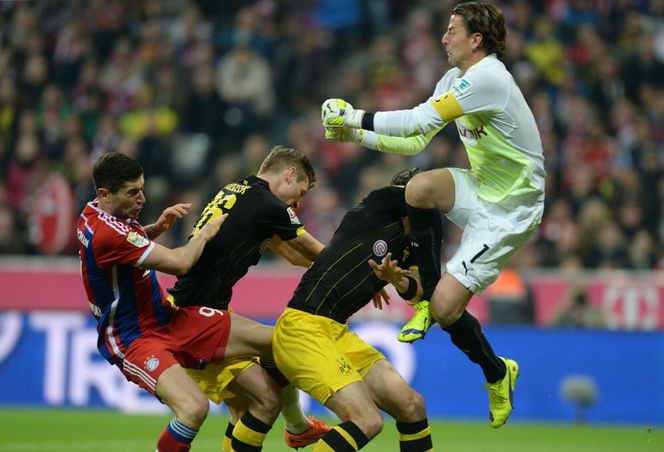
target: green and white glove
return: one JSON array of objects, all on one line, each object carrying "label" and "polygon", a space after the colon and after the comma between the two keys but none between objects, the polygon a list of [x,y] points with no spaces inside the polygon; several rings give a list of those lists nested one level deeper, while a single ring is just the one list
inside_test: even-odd
[{"label": "green and white glove", "polygon": [[331,128],[335,128],[348,127],[356,129],[361,129],[362,119],[365,110],[357,110],[353,108],[351,104],[341,99],[327,99],[322,105],[321,110],[321,114],[323,125],[326,129]]},{"label": "green and white glove", "polygon": [[349,127],[329,127],[325,129],[325,137],[327,141],[336,142],[352,142],[357,144],[361,144],[365,131],[361,129],[353,129]]}]

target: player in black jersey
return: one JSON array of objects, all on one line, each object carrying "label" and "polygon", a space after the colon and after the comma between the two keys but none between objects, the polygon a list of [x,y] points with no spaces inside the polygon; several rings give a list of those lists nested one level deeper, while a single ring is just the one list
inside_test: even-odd
[{"label": "player in black jersey", "polygon": [[[204,209],[193,230],[192,236],[213,219],[225,213],[229,214],[224,225],[224,232],[208,242],[199,260],[188,273],[178,278],[174,287],[169,290],[173,302],[179,306],[205,306],[217,309],[228,309],[233,287],[248,271],[249,267],[257,263],[268,246],[294,264],[308,266],[324,246],[306,231],[293,210],[299,201],[316,182],[315,173],[307,157],[299,151],[281,146],[275,146],[263,162],[258,173],[226,185]],[[266,370],[257,364],[257,358],[245,358],[208,365],[205,370],[188,372],[211,400],[217,403],[225,401],[231,412],[233,420],[227,429],[224,441],[224,451],[229,450],[232,442],[234,450],[260,446],[274,419],[262,408],[275,394],[271,393]],[[285,440],[290,447],[300,447],[314,442],[329,429],[323,422],[305,416],[299,405],[297,389],[291,385],[284,389],[282,411],[286,424]],[[233,330],[265,352],[260,358],[271,358],[271,344],[272,328],[252,321],[247,328]]]},{"label": "player in black jersey", "polygon": [[278,320],[273,333],[273,354],[278,367],[290,381],[337,414],[343,422],[322,437],[313,450],[318,451],[358,450],[382,430],[381,408],[396,419],[401,451],[424,451],[433,450],[423,397],[408,385],[381,353],[348,330],[347,319],[370,301],[376,292],[389,283],[393,284],[404,299],[416,302],[421,296],[422,290],[407,236],[409,228],[404,194],[406,182],[419,170],[411,169],[399,173],[389,186],[373,191],[345,215],[333,238],[303,277],[285,311]]}]

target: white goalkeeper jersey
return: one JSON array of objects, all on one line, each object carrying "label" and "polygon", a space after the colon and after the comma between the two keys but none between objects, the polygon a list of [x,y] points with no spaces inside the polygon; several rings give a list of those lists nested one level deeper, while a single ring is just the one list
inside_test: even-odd
[{"label": "white goalkeeper jersey", "polygon": [[407,154],[413,152],[400,152],[397,140],[389,137],[403,137],[428,136],[427,143],[434,131],[438,131],[448,123],[454,120],[469,157],[472,173],[479,183],[478,196],[488,202],[497,202],[509,197],[528,193],[533,194],[539,193],[543,201],[545,171],[541,141],[533,115],[514,79],[502,63],[493,55],[489,55],[468,69],[463,77],[459,77],[460,70],[456,67],[447,72],[438,83],[431,98],[413,109],[388,112],[377,112],[374,117],[374,131],[381,136],[378,142],[381,151]]}]

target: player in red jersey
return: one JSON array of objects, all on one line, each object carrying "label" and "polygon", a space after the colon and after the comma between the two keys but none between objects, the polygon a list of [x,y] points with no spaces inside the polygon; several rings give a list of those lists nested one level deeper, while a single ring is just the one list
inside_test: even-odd
[{"label": "player in red jersey", "polygon": [[[174,307],[168,302],[157,280],[155,270],[176,275],[186,273],[199,258],[206,243],[216,235],[227,216],[221,216],[205,225],[186,245],[172,250],[151,241],[189,211],[190,204],[177,204],[166,209],[154,224],[143,227],[137,220],[145,202],[143,169],[138,161],[116,152],[103,155],[96,163],[93,174],[97,197],[85,207],[78,222],[77,231],[82,276],[92,313],[98,321],[98,350],[112,364],[118,366],[126,378],[156,396],[175,412],[175,417],[169,423],[158,440],[157,450],[161,452],[187,451],[208,411],[208,399],[185,372],[184,368],[202,369],[209,362],[243,355],[266,356],[272,352],[263,342],[256,339],[258,323],[227,311],[198,306]],[[265,372],[255,383],[256,398],[252,412],[262,422],[271,425],[278,415],[281,403],[279,386]]]}]

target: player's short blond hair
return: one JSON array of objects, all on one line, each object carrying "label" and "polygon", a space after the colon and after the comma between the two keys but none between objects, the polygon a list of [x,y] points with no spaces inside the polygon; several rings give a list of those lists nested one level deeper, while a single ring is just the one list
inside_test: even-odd
[{"label": "player's short blond hair", "polygon": [[280,171],[289,167],[295,167],[297,171],[297,181],[300,182],[306,177],[311,188],[316,184],[316,177],[315,172],[308,158],[305,154],[298,150],[279,145],[271,149],[269,153],[265,158],[262,163],[258,174]]}]

